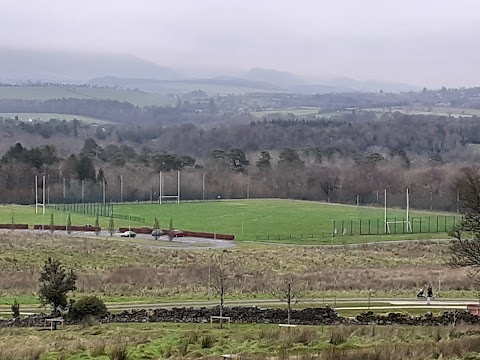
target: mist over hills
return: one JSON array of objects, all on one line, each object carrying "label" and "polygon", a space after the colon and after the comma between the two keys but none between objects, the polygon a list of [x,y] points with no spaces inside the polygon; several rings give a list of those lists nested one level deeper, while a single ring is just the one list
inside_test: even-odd
[{"label": "mist over hills", "polygon": [[62,82],[133,89],[167,94],[180,94],[200,88],[210,94],[223,93],[272,92],[320,93],[318,94],[346,92],[399,92],[419,90],[419,86],[378,81],[361,81],[348,78],[316,79],[297,75],[293,73],[271,69],[255,68],[235,75],[223,74],[208,78],[188,77],[173,69],[131,55],[79,53],[42,50],[24,50],[0,48],[0,82],[7,83],[30,82]]},{"label": "mist over hills", "polygon": [[101,54],[94,54],[39,50],[35,51],[0,48],[0,81],[7,82],[32,81],[55,82],[67,82],[82,83],[93,77],[99,77],[108,75],[126,77],[165,79],[176,79],[180,76],[173,69],[159,65],[131,55]]}]

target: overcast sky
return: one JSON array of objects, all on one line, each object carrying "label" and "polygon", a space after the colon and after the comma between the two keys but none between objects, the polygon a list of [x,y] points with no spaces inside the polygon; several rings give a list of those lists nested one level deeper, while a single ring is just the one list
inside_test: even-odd
[{"label": "overcast sky", "polygon": [[182,70],[207,70],[222,73],[258,67],[278,69],[311,76],[346,76],[364,80],[372,79],[404,82],[422,86],[480,86],[480,0],[230,0],[0,0],[1,17],[0,46],[24,48],[127,53]]}]

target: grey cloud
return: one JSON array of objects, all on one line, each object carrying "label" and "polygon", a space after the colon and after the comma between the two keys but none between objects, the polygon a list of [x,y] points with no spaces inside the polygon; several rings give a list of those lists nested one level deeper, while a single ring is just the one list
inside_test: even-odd
[{"label": "grey cloud", "polygon": [[101,0],[72,0],[14,1],[0,0],[3,17],[0,34],[0,46],[5,46],[100,52],[128,53],[168,66],[222,71],[255,67],[270,67],[312,76],[343,75],[364,79],[392,80],[430,86],[470,86],[480,83],[480,74],[476,65],[480,50],[475,40],[480,32],[480,2],[473,0],[361,0],[296,0],[156,0]]}]

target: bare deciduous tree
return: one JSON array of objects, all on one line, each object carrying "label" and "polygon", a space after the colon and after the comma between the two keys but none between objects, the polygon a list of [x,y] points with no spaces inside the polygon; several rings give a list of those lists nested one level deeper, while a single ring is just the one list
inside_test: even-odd
[{"label": "bare deciduous tree", "polygon": [[295,305],[299,302],[298,279],[292,275],[288,275],[283,281],[283,282],[276,292],[275,295],[283,302],[287,302],[287,324],[290,325],[292,304]]},{"label": "bare deciduous tree", "polygon": [[451,256],[450,261],[450,265],[455,268],[464,267],[469,268],[469,275],[474,278],[480,271],[480,170],[477,168],[467,168],[462,170],[462,173],[455,183],[455,189],[457,190],[459,201],[459,209],[463,217],[462,221],[452,230],[451,235],[455,237],[450,246],[450,250]]},{"label": "bare deciduous tree", "polygon": [[[225,294],[227,287],[228,276],[227,267],[225,260],[224,253],[223,252],[214,255],[212,259],[213,264],[211,265],[210,272],[210,279],[212,287],[220,299],[219,316],[222,317],[223,315],[224,300]],[[220,319],[220,327],[222,327],[222,319]]]}]

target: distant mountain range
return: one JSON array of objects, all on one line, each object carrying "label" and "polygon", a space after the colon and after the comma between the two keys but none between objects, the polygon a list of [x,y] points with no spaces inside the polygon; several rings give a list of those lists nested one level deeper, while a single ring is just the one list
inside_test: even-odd
[{"label": "distant mountain range", "polygon": [[129,55],[69,53],[56,51],[34,51],[0,48],[0,82],[7,83],[28,82],[53,82],[86,83],[91,85],[115,87],[129,89],[137,89],[145,91],[172,94],[180,94],[199,89],[211,94],[258,92],[287,92],[308,93],[375,92],[382,90],[386,92],[399,92],[420,90],[418,87],[404,84],[374,81],[363,81],[346,78],[323,79],[315,81],[310,78],[302,77],[292,73],[270,69],[255,68],[235,76],[229,75],[221,75],[210,78],[189,78],[173,69]]},{"label": "distant mountain range", "polygon": [[165,79],[177,79],[179,75],[174,70],[130,55],[96,54],[73,53],[53,51],[32,51],[0,48],[0,81],[23,81],[68,82],[83,83],[90,78],[110,75],[126,77],[131,77]]}]

